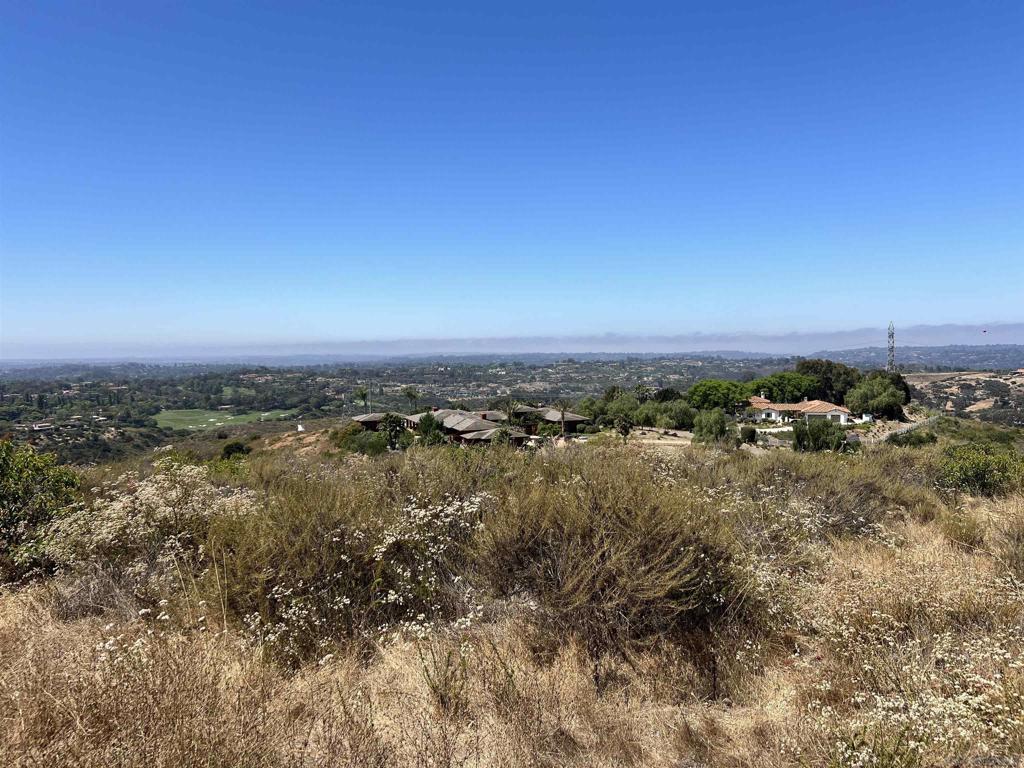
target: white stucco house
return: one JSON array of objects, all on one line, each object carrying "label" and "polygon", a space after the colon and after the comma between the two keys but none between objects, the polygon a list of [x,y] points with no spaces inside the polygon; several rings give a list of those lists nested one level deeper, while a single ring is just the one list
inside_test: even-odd
[{"label": "white stucco house", "polygon": [[851,412],[846,407],[820,400],[807,400],[797,403],[774,403],[763,397],[751,397],[750,406],[755,421],[764,422],[783,422],[801,418],[806,422],[818,419],[826,419],[844,425],[852,423]]}]

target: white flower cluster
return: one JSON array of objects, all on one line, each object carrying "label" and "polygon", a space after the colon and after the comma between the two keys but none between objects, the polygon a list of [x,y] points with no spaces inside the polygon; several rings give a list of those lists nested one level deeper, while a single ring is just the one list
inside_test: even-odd
[{"label": "white flower cluster", "polygon": [[[460,590],[452,559],[475,531],[481,528],[484,510],[492,497],[481,493],[462,499],[446,496],[440,504],[425,504],[411,497],[386,525],[377,530],[341,529],[331,531],[326,538],[332,546],[349,549],[336,555],[343,567],[312,584],[301,579],[289,584],[276,573],[267,574],[272,585],[266,593],[270,609],[266,616],[254,612],[245,618],[247,641],[295,662],[313,652],[322,659],[340,636],[360,631],[385,639],[406,635],[424,637],[439,627],[439,622],[454,611],[453,602],[468,606],[471,601],[465,587]],[[484,608],[475,604],[460,611],[456,621],[463,628],[474,622]]]},{"label": "white flower cluster", "polygon": [[164,459],[156,463],[156,473],[143,478],[132,472],[114,482],[94,491],[99,497],[92,503],[71,509],[54,523],[50,532],[48,552],[57,562],[68,566],[91,559],[109,563],[138,588],[146,588],[149,581],[171,575],[174,563],[188,562],[197,566],[203,559],[202,544],[209,521],[214,517],[246,514],[257,502],[249,490],[220,488],[211,482],[207,468]]}]

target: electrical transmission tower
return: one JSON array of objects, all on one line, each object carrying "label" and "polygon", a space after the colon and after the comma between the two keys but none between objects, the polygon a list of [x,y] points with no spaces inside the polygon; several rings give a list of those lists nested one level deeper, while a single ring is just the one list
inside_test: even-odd
[{"label": "electrical transmission tower", "polygon": [[896,372],[895,347],[895,332],[894,323],[891,321],[888,328],[888,343],[887,372],[892,373]]}]

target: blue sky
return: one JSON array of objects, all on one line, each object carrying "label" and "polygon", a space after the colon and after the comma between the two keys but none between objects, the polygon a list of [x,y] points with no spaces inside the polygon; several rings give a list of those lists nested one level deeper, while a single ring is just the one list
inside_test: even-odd
[{"label": "blue sky", "polygon": [[928,3],[651,3],[0,3],[0,353],[7,357],[364,339],[820,330],[901,324],[1020,322],[1024,315],[1024,4]]}]

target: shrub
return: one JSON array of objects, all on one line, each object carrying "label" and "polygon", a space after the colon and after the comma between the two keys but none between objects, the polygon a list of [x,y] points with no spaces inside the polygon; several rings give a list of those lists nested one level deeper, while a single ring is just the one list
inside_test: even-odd
[{"label": "shrub", "polygon": [[627,440],[629,435],[634,427],[634,423],[631,417],[625,414],[620,414],[614,418],[614,425],[615,431],[622,435],[623,441]]},{"label": "shrub", "polygon": [[917,429],[901,433],[895,433],[889,436],[886,441],[891,444],[901,447],[920,447],[935,444],[938,439],[936,434],[928,430]]},{"label": "shrub", "polygon": [[624,649],[659,638],[681,640],[688,632],[706,630],[731,611],[737,621],[751,621],[748,574],[743,570],[731,534],[713,505],[694,495],[679,493],[652,483],[646,457],[627,458],[613,449],[568,450],[537,467],[545,481],[513,484],[484,517],[474,560],[491,591],[508,598],[522,591],[536,599],[551,626],[572,629],[593,652]]},{"label": "shrub", "polygon": [[344,452],[353,453],[358,453],[371,456],[378,456],[388,451],[388,437],[383,433],[366,430],[357,422],[351,422],[344,426],[331,432],[329,438],[332,444]]},{"label": "shrub", "polygon": [[798,451],[840,451],[847,447],[846,434],[842,427],[827,419],[815,419],[807,423],[800,421],[794,422],[793,433],[794,449]]},{"label": "shrub", "polygon": [[72,502],[78,482],[77,476],[70,470],[57,466],[53,455],[37,454],[31,447],[17,448],[9,441],[0,441],[0,584],[25,577],[35,570],[48,565],[43,549],[46,527],[64,507]]},{"label": "shrub", "polygon": [[945,452],[945,458],[941,470],[941,480],[945,487],[965,492],[991,496],[1001,494],[1020,487],[1024,482],[1024,457],[1008,450],[985,445],[968,444],[949,447]]},{"label": "shrub", "polygon": [[232,441],[222,446],[221,458],[227,460],[237,457],[245,456],[251,452],[252,448],[239,441]]},{"label": "shrub", "polygon": [[954,544],[968,548],[977,548],[983,546],[985,539],[985,526],[979,518],[964,508],[945,510],[939,517],[938,521],[945,537]]},{"label": "shrub", "polygon": [[373,467],[366,476],[353,478],[352,487],[340,488],[330,478],[312,483],[321,490],[307,497],[292,497],[293,483],[275,485],[268,505],[250,519],[221,517],[210,532],[208,545],[230,577],[221,585],[209,573],[201,586],[211,602],[220,596],[236,621],[241,622],[250,641],[273,658],[292,665],[324,656],[337,641],[374,639],[403,628],[418,632],[453,615],[453,575],[466,572],[462,554],[481,517],[481,508],[490,498],[477,493],[462,500],[447,495],[435,503],[426,498],[409,498],[399,506],[373,494],[370,487],[388,470]]},{"label": "shrub", "polygon": [[757,430],[755,427],[748,425],[743,425],[740,430],[740,438],[743,443],[755,444],[757,440]]},{"label": "shrub", "polygon": [[329,440],[335,447],[342,448],[346,443],[348,439],[365,431],[360,423],[354,421],[350,421],[343,426],[339,428],[331,430],[329,434]]},{"label": "shrub", "polygon": [[694,435],[696,440],[702,442],[715,442],[723,440],[728,432],[728,425],[723,409],[717,408],[709,411],[701,411],[697,413],[694,424]]}]

